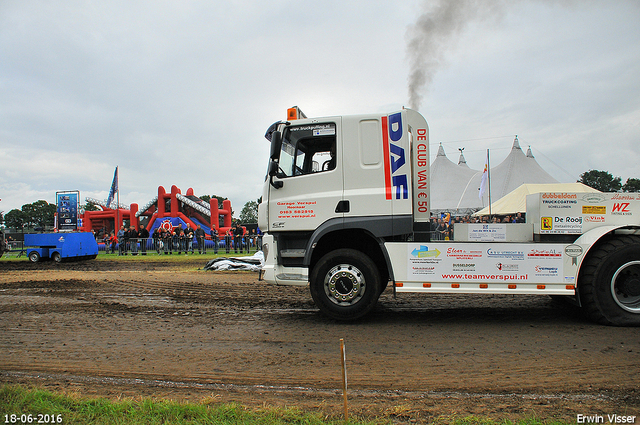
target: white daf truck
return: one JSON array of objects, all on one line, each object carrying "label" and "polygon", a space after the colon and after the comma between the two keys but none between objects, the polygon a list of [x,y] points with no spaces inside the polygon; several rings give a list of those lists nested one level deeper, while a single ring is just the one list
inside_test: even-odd
[{"label": "white daf truck", "polygon": [[295,107],[288,110],[288,120],[272,124],[265,137],[271,142],[270,160],[259,211],[259,226],[264,231],[263,250],[265,254],[264,280],[281,285],[309,285],[312,298],[319,309],[329,317],[340,320],[353,320],[364,316],[374,308],[382,291],[392,282],[394,292],[472,294],[524,294],[566,296],[580,305],[593,320],[607,325],[640,326],[640,193],[541,193],[527,196],[526,224],[455,224],[453,241],[430,241],[429,139],[427,122],[417,111],[405,109],[387,114],[340,116],[308,119]]}]

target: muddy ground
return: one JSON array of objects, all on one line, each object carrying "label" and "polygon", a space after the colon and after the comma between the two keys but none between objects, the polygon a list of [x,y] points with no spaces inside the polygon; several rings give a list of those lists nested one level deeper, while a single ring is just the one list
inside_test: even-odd
[{"label": "muddy ground", "polygon": [[307,288],[277,287],[258,281],[256,273],[199,271],[207,261],[197,255],[187,263],[95,261],[59,264],[0,261],[0,382],[29,384],[92,396],[169,398],[174,400],[236,402],[252,407],[293,406],[338,418],[342,412],[340,338],[346,343],[350,414],[365,417],[385,417],[397,422],[420,422],[475,415],[497,419],[531,417],[576,421],[578,415],[602,415],[615,414],[640,416],[640,329],[598,326],[581,317],[576,310],[545,297],[513,296],[435,296],[398,294],[397,300],[388,288],[374,313],[358,323],[339,323],[323,317],[312,304]]}]

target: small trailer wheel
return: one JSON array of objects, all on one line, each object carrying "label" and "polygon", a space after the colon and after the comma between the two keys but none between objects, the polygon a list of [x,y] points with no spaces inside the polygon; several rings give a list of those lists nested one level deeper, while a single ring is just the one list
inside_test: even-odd
[{"label": "small trailer wheel", "polygon": [[29,259],[32,263],[36,263],[39,262],[40,258],[40,254],[36,251],[32,251],[29,255]]}]

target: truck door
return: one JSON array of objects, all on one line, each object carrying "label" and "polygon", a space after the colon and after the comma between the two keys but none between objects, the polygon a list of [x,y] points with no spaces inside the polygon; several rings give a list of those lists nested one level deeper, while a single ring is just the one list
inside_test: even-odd
[{"label": "truck door", "polygon": [[343,198],[343,176],[340,151],[341,118],[337,117],[321,120],[301,120],[285,127],[282,132],[282,144],[278,161],[279,168],[269,188],[269,232],[312,231],[324,222],[333,218],[342,218],[344,214],[340,207],[340,202]]}]

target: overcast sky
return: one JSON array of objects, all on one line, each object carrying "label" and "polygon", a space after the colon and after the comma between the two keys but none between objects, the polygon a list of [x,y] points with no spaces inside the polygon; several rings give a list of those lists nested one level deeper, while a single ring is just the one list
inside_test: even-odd
[{"label": "overcast sky", "polygon": [[[430,124],[431,161],[441,141],[450,159],[456,162],[462,146],[470,168],[481,169],[487,148],[491,150],[492,167],[507,157],[516,133],[524,151],[530,145],[538,163],[559,181],[572,182],[589,169],[606,170],[623,179],[640,177],[640,1],[496,0],[457,2],[454,10],[449,0],[390,2],[386,0],[286,1],[231,0],[219,1],[52,1],[0,0],[0,210],[5,212],[40,199],[55,203],[55,191],[79,190],[82,197],[106,199],[116,165],[120,167],[120,203],[145,205],[157,192],[157,186],[193,188],[196,194],[229,197],[238,215],[244,203],[260,197],[270,147],[262,135],[270,124],[285,117],[286,108],[297,104],[309,116],[389,112],[404,106],[417,107]],[[416,68],[427,72],[410,92]]]}]

